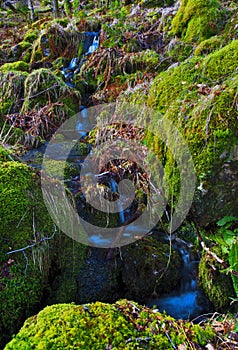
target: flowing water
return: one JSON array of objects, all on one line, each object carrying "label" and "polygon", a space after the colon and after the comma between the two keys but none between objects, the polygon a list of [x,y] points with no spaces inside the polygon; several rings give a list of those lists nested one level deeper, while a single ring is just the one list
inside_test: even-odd
[{"label": "flowing water", "polygon": [[[100,39],[100,32],[86,32],[85,35],[86,40],[85,38],[84,46],[86,46],[85,51],[85,53],[80,57],[74,57],[70,62],[68,66],[63,68],[61,72],[64,77],[65,81],[68,86],[73,88],[74,84],[73,79],[76,74],[80,73],[80,70],[82,66],[87,60],[87,56],[91,54],[99,47]],[[90,40],[87,39],[89,38]]]},{"label": "flowing water", "polygon": [[181,273],[182,275],[179,288],[178,288],[170,293],[155,299],[151,299],[147,302],[149,307],[156,306],[160,312],[166,311],[166,313],[177,319],[192,319],[202,314],[210,311],[210,306],[207,299],[199,288],[197,284],[197,276],[199,260],[193,252],[191,248],[186,242],[178,238],[177,237],[174,244],[174,248],[178,250],[181,256],[183,261],[183,265]]},{"label": "flowing water", "polygon": [[[147,304],[150,306],[156,306],[161,312],[165,311],[175,318],[190,319],[199,315],[204,312],[207,312],[209,308],[207,300],[197,286],[197,278],[198,260],[187,243],[177,238],[174,243],[174,248],[178,250],[182,258],[183,262],[182,275],[179,288],[171,292],[156,299],[150,299]],[[62,72],[68,85],[73,87],[72,78],[79,72],[82,65],[86,60],[86,56],[94,52],[99,46],[99,32],[97,33],[90,33],[92,39],[82,58],[76,57],[71,60],[68,67],[63,69]],[[75,123],[75,129],[68,132],[74,132],[77,139],[82,139],[86,136],[91,125],[90,121],[90,117],[87,113],[87,109],[81,106],[81,113],[78,113]],[[34,167],[40,168],[39,162],[35,160],[44,153],[48,144],[47,143],[37,149],[31,150],[21,158],[23,161]],[[131,208],[123,209],[123,196],[118,202],[118,223],[121,227],[131,217]],[[61,150],[64,146],[64,142],[54,142],[56,143],[50,145],[52,151],[49,152],[51,159],[61,160]],[[130,237],[144,232],[144,228],[132,224],[124,228],[123,237]],[[111,239],[97,233],[89,236],[89,241],[95,245],[106,244],[110,245]],[[118,184],[111,175],[103,182],[114,194],[118,193]],[[67,162],[73,162],[77,161],[83,164],[84,157],[81,158],[71,150],[68,157]],[[77,189],[80,176],[76,176],[71,182],[72,190]],[[100,176],[104,175],[101,173],[96,181],[100,182]]]}]

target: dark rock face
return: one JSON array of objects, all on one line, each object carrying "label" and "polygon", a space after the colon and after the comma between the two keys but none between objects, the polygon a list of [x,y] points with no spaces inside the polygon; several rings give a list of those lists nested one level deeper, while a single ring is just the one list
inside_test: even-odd
[{"label": "dark rock face", "polygon": [[91,248],[88,253],[83,265],[79,272],[77,279],[77,283],[78,289],[76,298],[78,303],[87,303],[90,301],[114,301],[123,296],[120,292],[119,277],[120,273],[115,262],[106,260],[106,249]]},{"label": "dark rock face", "polygon": [[115,249],[113,259],[107,260],[108,250],[95,248],[90,248],[90,256],[87,257],[81,267],[77,280],[78,287],[77,298],[77,302],[84,303],[98,300],[112,302],[122,297],[131,298],[144,303],[153,293],[160,294],[171,290],[178,285],[181,276],[180,271],[182,260],[178,252],[173,250],[171,256],[171,261],[167,269],[167,264],[169,257],[169,244],[163,243],[152,237],[145,238],[127,246],[122,247],[119,255]]}]

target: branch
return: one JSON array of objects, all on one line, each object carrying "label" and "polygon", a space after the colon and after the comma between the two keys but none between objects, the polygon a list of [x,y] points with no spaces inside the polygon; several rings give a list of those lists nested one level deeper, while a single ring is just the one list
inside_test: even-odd
[{"label": "branch", "polygon": [[228,269],[231,274],[235,276],[238,276],[238,271],[236,271],[229,266],[224,260],[220,258],[206,246],[204,241],[203,240],[196,223],[193,224],[195,224],[195,228],[197,236],[202,247],[204,251],[205,251],[211,256],[219,263],[221,264],[223,268]]},{"label": "branch", "polygon": [[50,240],[55,236],[57,230],[55,224],[54,226],[54,233],[49,237],[43,237],[36,242],[32,244],[22,248],[20,248],[16,250],[10,251],[6,253],[7,255],[19,252],[26,252],[24,251],[30,248],[34,247],[45,241]]}]

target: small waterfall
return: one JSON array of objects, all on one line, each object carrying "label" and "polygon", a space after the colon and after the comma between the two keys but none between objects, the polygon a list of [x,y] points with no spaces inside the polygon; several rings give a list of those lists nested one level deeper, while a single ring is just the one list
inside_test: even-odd
[{"label": "small waterfall", "polygon": [[153,307],[155,304],[160,312],[166,311],[166,313],[177,319],[185,319],[197,317],[200,314],[209,310],[209,307],[207,299],[199,289],[197,285],[197,280],[196,278],[198,266],[199,261],[195,259],[194,255],[191,249],[186,242],[178,238],[177,237],[174,244],[174,248],[178,250],[180,253],[183,261],[182,274],[180,282],[180,287],[168,294],[162,296],[156,299],[149,299],[148,306]]},{"label": "small waterfall", "polygon": [[[124,211],[122,205],[120,201],[118,201],[118,210],[119,220],[119,224],[122,225],[125,223],[125,216]],[[117,193],[118,191],[118,185],[116,181],[112,178],[110,178],[109,182],[109,186],[110,188],[113,193]]]},{"label": "small waterfall", "polygon": [[99,40],[99,35],[95,35],[93,41],[92,45],[90,46],[86,54],[87,55],[93,53],[99,46],[99,42],[100,38]]},{"label": "small waterfall", "polygon": [[[87,32],[89,33],[85,33],[86,37],[85,42],[89,37],[90,39],[91,44],[89,43],[90,46],[86,48],[86,52],[82,55],[81,59],[78,57],[73,58],[70,62],[68,66],[69,67],[64,67],[61,71],[65,79],[66,84],[70,87],[75,87],[73,81],[73,79],[74,75],[79,73],[82,66],[85,61],[86,63],[86,56],[91,54],[92,53],[99,47],[100,39],[100,32]],[[91,39],[93,36],[93,40]]]}]

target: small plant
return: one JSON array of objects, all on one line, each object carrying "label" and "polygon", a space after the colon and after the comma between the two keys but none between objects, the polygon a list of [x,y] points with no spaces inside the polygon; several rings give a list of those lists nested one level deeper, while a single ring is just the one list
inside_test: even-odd
[{"label": "small plant", "polygon": [[238,221],[237,217],[226,216],[216,223],[219,227],[218,231],[218,235],[216,235],[215,239],[221,246],[222,252],[226,255],[228,255],[229,267],[221,272],[227,273],[231,273],[234,289],[238,298],[238,226],[234,224]]}]

